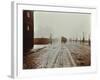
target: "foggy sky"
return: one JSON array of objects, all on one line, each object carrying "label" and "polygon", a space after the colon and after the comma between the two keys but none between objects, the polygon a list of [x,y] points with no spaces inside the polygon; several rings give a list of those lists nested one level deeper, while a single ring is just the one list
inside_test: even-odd
[{"label": "foggy sky", "polygon": [[75,38],[73,39],[77,38],[79,39],[83,37],[82,33],[84,32],[85,37],[87,40],[90,34],[90,25],[91,27],[90,23],[91,25],[90,20],[90,16],[92,15],[88,14],[73,13],[69,13],[53,12],[38,11],[34,11],[34,37],[45,37],[49,38],[51,33],[52,35],[52,37],[59,37],[64,36],[68,38]]}]

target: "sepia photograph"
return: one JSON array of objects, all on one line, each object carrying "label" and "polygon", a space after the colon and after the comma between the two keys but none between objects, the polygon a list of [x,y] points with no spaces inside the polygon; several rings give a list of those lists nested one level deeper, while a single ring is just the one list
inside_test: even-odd
[{"label": "sepia photograph", "polygon": [[76,67],[80,67],[91,66],[91,14],[89,13],[71,12],[50,11],[35,10],[23,10],[22,14],[23,16],[23,69],[34,69],[53,68],[66,68],[70,67],[71,68]]}]

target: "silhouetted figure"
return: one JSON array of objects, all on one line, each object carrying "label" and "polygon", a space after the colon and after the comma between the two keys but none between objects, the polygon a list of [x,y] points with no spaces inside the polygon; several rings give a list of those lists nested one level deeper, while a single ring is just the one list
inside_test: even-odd
[{"label": "silhouetted figure", "polygon": [[62,36],[61,38],[61,42],[64,43],[66,43],[67,40],[68,39]]}]

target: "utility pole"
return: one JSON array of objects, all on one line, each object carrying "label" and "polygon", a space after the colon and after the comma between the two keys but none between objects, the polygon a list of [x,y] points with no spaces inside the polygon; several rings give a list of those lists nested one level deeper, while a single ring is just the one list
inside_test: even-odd
[{"label": "utility pole", "polygon": [[52,44],[52,34],[50,33],[49,43]]},{"label": "utility pole", "polygon": [[81,41],[81,36],[80,39],[80,44],[82,40]]},{"label": "utility pole", "polygon": [[90,34],[89,36],[88,43],[90,47],[91,45]]},{"label": "utility pole", "polygon": [[84,43],[85,42],[84,31],[83,33],[83,37],[82,42]]},{"label": "utility pole", "polygon": [[75,41],[78,42],[78,39],[77,36]]}]

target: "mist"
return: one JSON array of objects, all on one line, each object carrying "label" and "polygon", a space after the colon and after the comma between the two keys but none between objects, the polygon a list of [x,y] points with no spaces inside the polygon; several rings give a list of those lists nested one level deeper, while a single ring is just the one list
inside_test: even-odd
[{"label": "mist", "polygon": [[89,18],[91,18],[91,14],[74,13],[69,13],[65,12],[67,13],[59,12],[54,12],[38,11],[34,11],[34,37],[44,37],[49,38],[51,33],[52,35],[52,37],[55,38],[61,38],[59,37],[63,36],[69,39],[70,38],[74,39],[78,38],[79,39],[83,37],[83,31],[84,33],[85,39],[88,39],[90,34],[91,19]]}]

